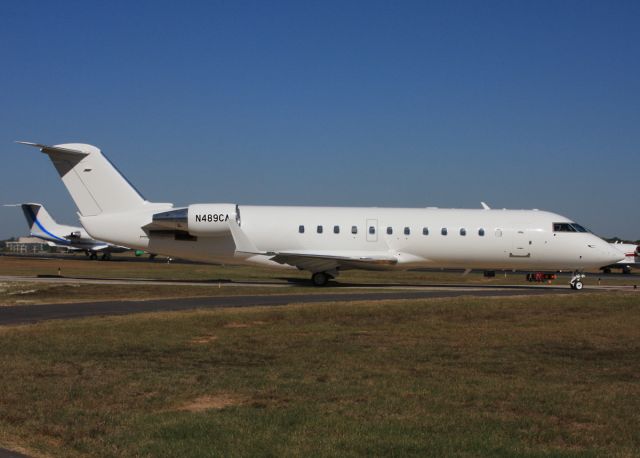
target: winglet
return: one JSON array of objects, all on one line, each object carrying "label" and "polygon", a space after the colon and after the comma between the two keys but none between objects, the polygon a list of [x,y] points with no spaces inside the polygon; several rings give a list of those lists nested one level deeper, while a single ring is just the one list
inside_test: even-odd
[{"label": "winglet", "polygon": [[488,210],[492,209],[484,202],[481,202],[481,205],[484,210]]},{"label": "winglet", "polygon": [[265,254],[265,252],[259,251],[247,236],[242,230],[235,220],[229,221],[229,225],[234,242],[236,246],[236,253],[257,254]]}]

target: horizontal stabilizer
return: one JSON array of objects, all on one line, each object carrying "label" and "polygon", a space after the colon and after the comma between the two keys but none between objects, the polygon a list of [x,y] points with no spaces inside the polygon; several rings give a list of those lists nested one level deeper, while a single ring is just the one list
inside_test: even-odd
[{"label": "horizontal stabilizer", "polygon": [[78,149],[56,146],[47,145],[30,142],[20,141],[16,141],[16,143],[39,148],[43,153],[48,154],[53,154],[57,153],[73,155],[77,156],[81,159],[83,157],[87,156],[89,153]]}]

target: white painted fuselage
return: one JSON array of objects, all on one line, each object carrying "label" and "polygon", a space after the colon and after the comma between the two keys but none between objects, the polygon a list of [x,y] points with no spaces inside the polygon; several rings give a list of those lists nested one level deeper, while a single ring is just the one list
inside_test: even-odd
[{"label": "white painted fuselage", "polygon": [[[544,211],[528,210],[436,209],[397,208],[250,206],[239,205],[237,209],[240,227],[259,252],[271,253],[292,252],[317,256],[370,256],[374,254],[388,255],[397,259],[395,264],[375,263],[363,265],[359,268],[377,269],[423,267],[486,269],[568,270],[576,270],[600,267],[604,260],[619,259],[620,254],[598,237],[588,232],[553,232],[553,223],[571,223],[566,217]],[[95,216],[81,219],[82,223],[94,237],[165,255],[208,262],[250,262],[278,266],[282,265],[270,260],[272,255],[238,253],[231,232],[208,237],[200,235],[178,239],[172,231],[146,231],[142,229],[150,223],[155,209],[148,212],[134,212],[128,217]]]}]

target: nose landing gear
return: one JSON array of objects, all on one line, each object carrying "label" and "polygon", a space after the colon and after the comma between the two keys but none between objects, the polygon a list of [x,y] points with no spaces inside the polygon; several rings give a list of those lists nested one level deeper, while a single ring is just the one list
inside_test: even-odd
[{"label": "nose landing gear", "polygon": [[575,290],[580,290],[583,288],[583,284],[582,280],[587,276],[577,271],[575,271],[569,283],[571,288]]}]

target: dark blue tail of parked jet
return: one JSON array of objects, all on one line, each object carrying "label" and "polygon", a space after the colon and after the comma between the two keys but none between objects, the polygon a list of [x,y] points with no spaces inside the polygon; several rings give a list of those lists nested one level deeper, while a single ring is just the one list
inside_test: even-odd
[{"label": "dark blue tail of parked jet", "polygon": [[26,203],[21,205],[24,214],[28,224],[31,235],[60,244],[69,244],[69,240],[64,235],[64,231],[60,230],[61,228],[49,214],[41,204],[35,203]]},{"label": "dark blue tail of parked jet", "polygon": [[36,218],[37,209],[41,207],[34,204],[22,204],[21,206],[29,227],[30,229],[34,226]]}]

